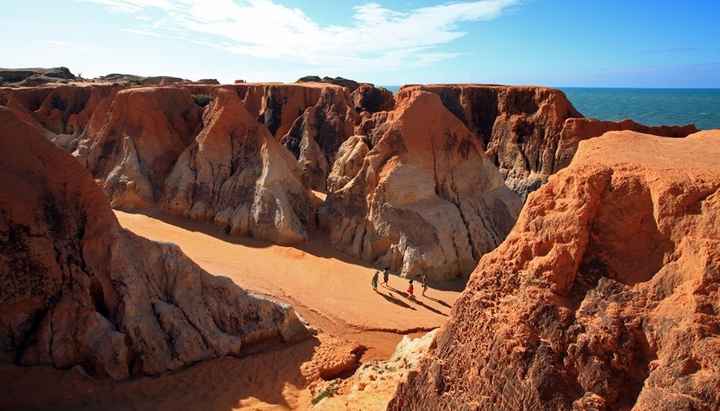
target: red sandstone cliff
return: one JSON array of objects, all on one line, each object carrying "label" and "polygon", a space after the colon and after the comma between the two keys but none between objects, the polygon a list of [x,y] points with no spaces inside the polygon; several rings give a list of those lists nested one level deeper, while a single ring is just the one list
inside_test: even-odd
[{"label": "red sandstone cliff", "polygon": [[251,345],[279,339],[289,341],[303,336],[307,331],[290,308],[251,295],[234,285],[230,279],[208,275],[184,255],[177,246],[152,242],[121,229],[101,190],[78,162],[45,139],[43,129],[20,119],[11,109],[0,107],[0,149],[4,154],[0,161],[0,332],[0,362],[24,365],[51,365],[62,369],[80,366],[92,374],[121,379],[136,375],[153,375],[180,368],[202,360],[229,354],[238,354]]},{"label": "red sandstone cliff", "polygon": [[[572,160],[579,141],[601,135],[604,131],[628,129],[678,137],[694,131],[694,127],[647,127],[628,121],[614,123],[581,118],[561,91],[546,88],[479,85],[405,86],[398,95],[398,108],[390,92],[364,83],[353,90],[326,83],[281,84],[240,84],[225,86],[207,84],[178,84],[166,87],[133,88],[128,86],[97,85],[24,88],[0,88],[0,104],[15,108],[25,120],[47,129],[47,137],[78,157],[102,184],[114,207],[133,208],[164,207],[184,216],[214,221],[231,232],[282,242],[302,241],[315,220],[306,188],[332,192],[339,191],[357,176],[367,156],[393,127],[392,114],[405,109],[399,106],[419,89],[439,96],[442,103],[431,109],[450,113],[471,133],[478,146],[498,169],[507,186],[524,198]],[[375,240],[338,238],[335,226],[331,233],[341,249],[382,264],[388,264],[407,273],[441,268],[439,277],[467,273],[481,254],[499,241],[514,221],[514,215],[504,222],[494,221],[482,229],[493,241],[478,240],[471,252],[457,251],[455,257],[424,255],[415,247],[402,245],[400,251],[391,246],[401,239],[421,236],[416,228],[396,226],[402,232],[379,231]],[[380,224],[370,212],[385,200],[370,198],[375,207],[362,207],[350,200],[337,201],[337,194],[329,208],[337,215],[350,216],[357,226]],[[413,133],[426,137],[433,117],[431,113],[411,118]],[[422,174],[428,181],[418,181],[411,186],[390,188],[421,192],[426,185],[436,185],[429,174]],[[288,165],[288,152],[295,156],[295,165]],[[265,138],[273,135],[285,148]],[[476,169],[490,172],[482,161]],[[435,264],[420,263],[435,259]]]},{"label": "red sandstone cliff", "polygon": [[210,220],[226,228],[229,233],[252,236],[283,244],[300,242],[307,239],[306,229],[312,225],[314,213],[310,192],[303,183],[300,169],[292,156],[270,133],[264,125],[259,123],[248,112],[232,86],[216,90],[214,98],[205,114],[205,126],[192,144],[180,155],[166,181],[163,193],[162,207],[176,213],[195,219]]},{"label": "red sandstone cliff", "polygon": [[573,157],[579,141],[601,135],[607,131],[629,130],[652,133],[660,136],[683,137],[698,130],[693,126],[671,127],[649,127],[629,121],[619,122],[607,122],[584,118],[572,105],[561,90],[542,87],[462,84],[446,85],[421,85],[403,86],[400,95],[406,91],[418,88],[438,94],[449,111],[456,115],[477,137],[482,142],[486,153],[498,167],[509,188],[524,196],[540,187],[549,176],[566,166]]},{"label": "red sandstone cliff", "polygon": [[393,410],[465,409],[486,410],[544,409],[549,410],[607,410],[616,409],[659,410],[712,410],[720,408],[720,288],[720,131],[698,133],[684,139],[670,139],[628,132],[614,132],[583,142],[570,166],[556,175],[529,198],[511,234],[495,251],[483,257],[437,340],[437,346],[416,375],[400,387],[389,408]]},{"label": "red sandstone cliff", "polygon": [[444,279],[460,276],[470,271],[479,257],[499,244],[511,228],[520,207],[520,198],[504,185],[502,178],[493,164],[485,157],[481,144],[463,124],[444,107],[437,95],[419,90],[405,90],[394,111],[377,113],[372,136],[368,139],[350,138],[340,150],[340,159],[336,161],[332,176],[333,185],[321,214],[322,223],[330,233],[331,241],[342,250],[409,276],[425,273],[431,278]]},{"label": "red sandstone cliff", "polygon": [[324,89],[320,98],[316,104],[306,110],[301,116],[297,118],[288,132],[281,140],[284,146],[295,156],[302,171],[304,181],[308,187],[325,193],[328,176],[340,146],[347,138],[353,135],[353,130],[356,119],[356,114],[346,92],[338,87]]}]

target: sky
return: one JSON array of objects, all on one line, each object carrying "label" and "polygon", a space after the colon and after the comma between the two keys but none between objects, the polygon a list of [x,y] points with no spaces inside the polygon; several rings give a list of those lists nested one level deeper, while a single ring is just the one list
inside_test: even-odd
[{"label": "sky", "polygon": [[249,81],[293,81],[304,75],[341,76],[382,85],[464,82],[600,87],[667,87],[720,88],[720,0],[509,0],[447,1],[430,0],[322,1],[279,0],[4,0],[0,23],[0,67],[41,67],[66,66],[88,78],[110,73],[129,73],[143,75],[171,75],[190,79],[215,78],[228,83],[240,78]]}]

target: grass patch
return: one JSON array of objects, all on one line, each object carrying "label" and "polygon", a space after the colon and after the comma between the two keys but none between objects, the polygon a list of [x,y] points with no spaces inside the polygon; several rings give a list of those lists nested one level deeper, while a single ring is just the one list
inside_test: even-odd
[{"label": "grass patch", "polygon": [[334,382],[330,384],[311,400],[313,406],[316,405],[325,398],[329,398],[334,396],[337,394],[338,388]]}]

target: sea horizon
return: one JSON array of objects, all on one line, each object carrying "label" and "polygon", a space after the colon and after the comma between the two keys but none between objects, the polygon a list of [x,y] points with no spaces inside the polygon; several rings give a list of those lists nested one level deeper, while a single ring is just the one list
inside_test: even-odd
[{"label": "sea horizon", "polygon": [[[651,126],[693,124],[699,129],[703,130],[720,128],[720,88],[681,88],[669,87],[665,88],[613,87],[585,87],[573,86],[565,87],[549,86],[563,91],[576,109],[585,116],[608,121],[618,121],[629,119]],[[391,85],[393,86],[381,86],[395,93],[403,86]]]}]

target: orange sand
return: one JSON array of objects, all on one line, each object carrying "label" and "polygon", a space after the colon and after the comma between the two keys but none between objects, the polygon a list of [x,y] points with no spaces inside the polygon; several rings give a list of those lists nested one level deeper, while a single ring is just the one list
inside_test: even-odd
[{"label": "orange sand", "polygon": [[[292,304],[318,332],[317,336],[295,345],[266,347],[265,351],[242,358],[227,357],[204,362],[180,371],[157,377],[149,377],[120,382],[88,377],[81,369],[57,370],[47,367],[0,366],[0,409],[51,409],[104,410],[108,409],[199,410],[225,411],[242,410],[310,409],[318,380],[305,375],[307,370],[323,366],[345,356],[358,344],[368,347],[359,361],[385,360],[389,358],[403,334],[419,334],[413,331],[428,330],[442,325],[459,292],[428,289],[428,296],[410,300],[402,292],[380,286],[378,294],[371,289],[370,282],[374,269],[335,251],[323,240],[316,240],[300,248],[284,247],[254,240],[225,236],[214,226],[166,216],[149,216],[115,211],[123,227],[153,240],[176,243],[196,262],[212,274],[229,276],[242,287]],[[387,392],[366,393],[364,399],[382,410],[394,389],[393,383],[388,382]],[[399,290],[406,290],[407,280],[392,276],[389,284]],[[347,393],[340,393],[330,404],[344,404]]]},{"label": "orange sand", "polygon": [[[404,333],[420,330],[429,330],[443,324],[457,296],[458,291],[427,290],[430,298],[418,297],[415,302],[403,296],[408,284],[407,280],[391,275],[390,284],[396,290],[379,287],[380,294],[373,291],[370,284],[375,269],[333,250],[327,243],[317,240],[300,248],[286,247],[248,239],[226,236],[214,227],[206,224],[163,216],[164,221],[150,216],[115,211],[122,226],[149,239],[176,243],[192,259],[210,273],[229,277],[239,285],[251,291],[276,297],[299,306],[298,311],[303,314],[303,307],[319,315],[341,321],[358,330],[394,331]],[[420,294],[420,286],[415,284],[416,295]]]}]

